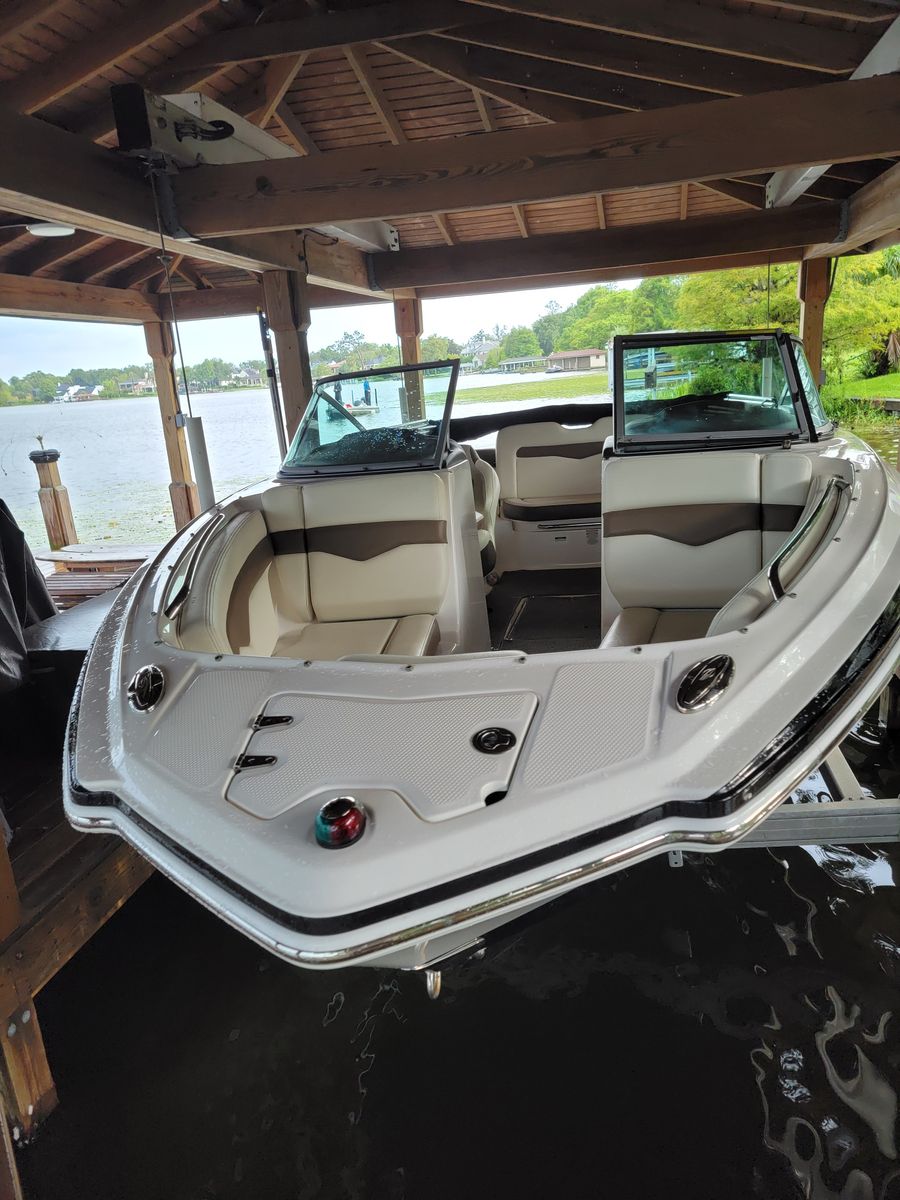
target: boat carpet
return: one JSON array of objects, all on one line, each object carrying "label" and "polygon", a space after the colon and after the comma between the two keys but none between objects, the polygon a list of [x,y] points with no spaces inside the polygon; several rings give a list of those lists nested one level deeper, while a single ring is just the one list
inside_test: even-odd
[{"label": "boat carpet", "polygon": [[526,653],[554,652],[587,649],[600,645],[600,568],[579,568],[567,570],[523,571],[506,573],[488,596],[488,608],[493,649],[519,649]]}]

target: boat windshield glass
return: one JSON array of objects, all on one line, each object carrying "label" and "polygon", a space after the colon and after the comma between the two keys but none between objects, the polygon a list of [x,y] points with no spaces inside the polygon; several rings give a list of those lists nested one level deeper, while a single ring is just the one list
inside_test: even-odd
[{"label": "boat windshield glass", "polygon": [[334,472],[418,467],[433,468],[440,466],[447,445],[449,420],[459,363],[443,361],[333,376],[319,380],[282,466],[282,473]]},{"label": "boat windshield glass", "polygon": [[793,343],[794,356],[796,360],[799,378],[804,391],[807,403],[813,423],[818,430],[827,427],[831,424],[824,410],[818,388],[815,382],[802,345],[798,340],[794,338]]},{"label": "boat windshield glass", "polygon": [[782,355],[782,339],[768,333],[696,339],[649,335],[619,338],[615,360],[615,382],[618,441],[625,443],[694,442],[800,437],[802,431]]}]

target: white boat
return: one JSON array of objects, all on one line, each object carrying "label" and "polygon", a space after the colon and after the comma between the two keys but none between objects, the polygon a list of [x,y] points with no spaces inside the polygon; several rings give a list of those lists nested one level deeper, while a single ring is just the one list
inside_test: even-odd
[{"label": "white boat", "polygon": [[[380,388],[381,413],[372,427],[321,419],[333,402],[319,385],[280,472],[204,513],[123,589],[86,662],[72,711],[66,754],[66,813],[77,828],[120,835],[190,894],[274,954],[312,969],[364,964],[428,969],[478,944],[486,933],[576,887],[669,850],[715,851],[733,844],[764,820],[831,751],[889,682],[900,655],[900,491],[896,475],[866,444],[827,421],[799,343],[779,331],[645,335],[615,339],[613,403],[453,417],[454,363],[441,415],[403,422],[399,404],[419,390],[412,366],[367,373]],[[496,471],[471,444],[496,432]]]}]

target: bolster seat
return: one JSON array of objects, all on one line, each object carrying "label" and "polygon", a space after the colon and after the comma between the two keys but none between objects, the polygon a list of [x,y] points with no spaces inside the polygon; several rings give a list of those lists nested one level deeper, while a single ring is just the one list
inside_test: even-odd
[{"label": "bolster seat", "polygon": [[687,640],[704,637],[716,615],[717,609],[675,610],[662,610],[654,608],[632,607],[623,610],[614,620],[602,642],[602,647],[613,647],[643,645],[665,642]]},{"label": "bolster seat", "polygon": [[398,655],[414,657],[433,654],[439,642],[439,631],[436,619],[430,615],[416,615],[394,619],[390,618],[370,620],[310,623],[297,630],[286,633],[276,642],[274,656],[310,660],[333,660],[352,655]]}]

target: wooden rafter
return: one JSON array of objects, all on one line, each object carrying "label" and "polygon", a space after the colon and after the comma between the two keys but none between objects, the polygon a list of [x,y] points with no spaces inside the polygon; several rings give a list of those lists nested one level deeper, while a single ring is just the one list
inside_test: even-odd
[{"label": "wooden rafter", "polygon": [[474,0],[477,4],[504,11],[517,17],[525,15],[571,24],[578,27],[658,42],[666,45],[693,48],[783,65],[840,73],[852,71],[871,48],[872,38],[867,34],[857,34],[831,28],[784,22],[774,22],[769,18],[696,3],[690,0],[614,0],[604,0],[603,4],[587,3],[582,0],[554,0],[549,10],[546,0]]},{"label": "wooden rafter", "polygon": [[799,13],[808,13],[863,22],[879,23],[892,20],[896,12],[891,8],[875,0],[755,0],[759,4],[771,7],[793,10]]},{"label": "wooden rafter", "polygon": [[301,69],[308,55],[304,53],[295,56],[276,59],[266,66],[258,79],[226,97],[227,108],[264,128],[272,118]]},{"label": "wooden rafter", "polygon": [[595,197],[596,208],[597,210],[598,225],[601,230],[606,229],[607,225],[604,202],[604,198],[601,193],[597,193]]},{"label": "wooden rafter", "polygon": [[477,90],[473,90],[473,95],[478,113],[486,132],[491,132],[496,131],[497,126],[491,106],[489,97]]},{"label": "wooden rafter", "polygon": [[[483,79],[617,109],[634,110],[663,107],[684,102],[692,97],[683,88],[630,76],[598,71],[590,67],[541,59],[534,56],[505,52],[474,45],[467,53],[467,62],[472,72]],[[711,94],[700,92],[696,98]]]},{"label": "wooden rafter", "polygon": [[513,204],[512,211],[520,234],[522,238],[529,238],[529,231],[525,215],[521,205]]},{"label": "wooden rafter", "polygon": [[53,12],[61,6],[64,0],[10,0],[0,15],[0,45],[14,37],[27,33],[36,25],[51,16]]},{"label": "wooden rafter", "polygon": [[829,74],[762,62],[753,63],[683,46],[676,52],[662,43],[650,41],[637,42],[632,38],[528,17],[504,18],[500,20],[447,29],[435,40],[461,42],[529,56],[542,60],[575,64],[616,75],[648,80],[716,94],[734,96],[811,85],[817,78],[828,82]]},{"label": "wooden rafter", "polygon": [[688,212],[689,192],[689,183],[682,183],[680,190],[679,205],[679,219],[682,221],[686,220]]},{"label": "wooden rafter", "polygon": [[34,277],[29,279],[18,275],[0,274],[0,314],[23,316],[71,317],[76,319],[135,324],[158,320],[158,312],[153,303],[136,290],[127,291],[101,286]]},{"label": "wooden rafter", "polygon": [[382,218],[542,200],[737,176],[786,165],[867,158],[877,153],[900,153],[900,113],[896,101],[896,79],[886,76],[864,80],[837,82],[799,90],[791,96],[791,122],[783,122],[784,96],[779,93],[706,102],[643,113],[623,113],[559,125],[537,125],[470,138],[354,150],[321,156],[314,164],[285,159],[269,162],[198,168],[175,179],[175,192],[182,220],[197,236],[208,237],[259,229],[274,230],[328,222]]},{"label": "wooden rafter", "polygon": [[62,277],[68,281],[90,283],[144,256],[147,252],[146,246],[122,242],[113,242],[84,257],[73,264],[62,273]]},{"label": "wooden rafter", "polygon": [[166,284],[171,281],[174,275],[178,272],[184,256],[179,254],[171,256],[171,260],[168,265],[169,269],[168,274],[163,270],[158,278],[149,290],[159,293],[166,290]]},{"label": "wooden rafter", "polygon": [[178,274],[196,290],[206,290],[214,287],[209,279],[198,266],[179,255],[179,260],[173,266],[171,271]]},{"label": "wooden rafter", "polygon": [[429,0],[428,4],[412,5],[399,0],[346,11],[315,13],[291,20],[263,22],[247,27],[224,30],[185,50],[150,76],[153,86],[165,91],[179,87],[183,76],[201,70],[219,69],[225,65],[273,59],[333,47],[436,31],[473,18],[473,13],[469,6],[456,0]]},{"label": "wooden rafter", "polygon": [[447,217],[437,212],[431,215],[442,237],[447,245],[452,245],[456,244],[456,240],[453,234]]},{"label": "wooden rafter", "polygon": [[834,234],[840,226],[840,205],[824,204],[785,209],[718,215],[702,220],[670,221],[604,230],[592,230],[530,238],[526,247],[508,239],[445,247],[433,247],[373,255],[373,269],[379,285],[385,289],[413,288],[436,283],[462,283],[581,271],[595,267],[633,267],[685,258],[692,259],[734,253],[738,247],[744,252],[784,249],[820,240],[819,231]]},{"label": "wooden rafter", "polygon": [[165,273],[165,268],[160,259],[160,253],[155,254],[147,254],[129,266],[117,272],[107,280],[108,286],[124,289],[134,288]]},{"label": "wooden rafter", "polygon": [[105,29],[89,36],[27,72],[0,86],[0,103],[22,112],[33,112],[57,99],[123,58],[137,54],[149,44],[159,39],[191,18],[216,6],[217,0],[159,0],[151,4],[143,4],[132,10],[135,15],[109,23]]},{"label": "wooden rafter", "polygon": [[43,271],[50,270],[97,241],[97,234],[77,232],[73,236],[63,239],[49,239],[40,244],[29,247],[5,262],[3,266],[6,273],[29,275],[35,275]]},{"label": "wooden rafter", "polygon": [[466,50],[458,44],[438,37],[421,36],[401,39],[388,43],[376,43],[383,49],[399,54],[406,59],[500,101],[514,105],[549,122],[576,120],[594,113],[597,107],[583,101],[571,100],[487,80],[475,74],[468,63]]},{"label": "wooden rafter", "polygon": [[368,100],[385,129],[392,143],[398,145],[407,141],[405,133],[385,94],[384,90],[371,68],[363,47],[344,46],[344,52]]},{"label": "wooden rafter", "polygon": [[299,154],[307,156],[319,154],[319,148],[303,126],[301,121],[292,111],[286,101],[282,101],[276,108],[275,117],[279,125],[287,136],[292,146]]}]

